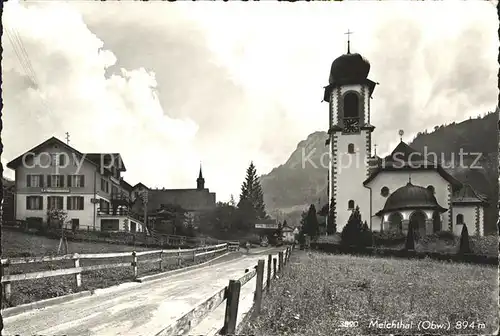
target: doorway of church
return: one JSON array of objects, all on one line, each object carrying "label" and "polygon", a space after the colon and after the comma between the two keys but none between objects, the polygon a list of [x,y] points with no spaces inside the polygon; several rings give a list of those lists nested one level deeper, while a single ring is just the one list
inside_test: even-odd
[{"label": "doorway of church", "polygon": [[441,217],[440,215],[436,210],[433,214],[433,232],[435,233],[441,231]]},{"label": "doorway of church", "polygon": [[420,239],[426,235],[425,225],[425,221],[426,217],[424,212],[418,210],[414,212],[413,212],[410,217],[410,227],[414,230],[415,236],[416,239]]}]

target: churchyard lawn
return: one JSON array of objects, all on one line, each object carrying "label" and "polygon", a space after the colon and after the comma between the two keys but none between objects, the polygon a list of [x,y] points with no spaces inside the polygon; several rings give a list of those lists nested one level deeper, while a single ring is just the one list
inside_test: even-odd
[{"label": "churchyard lawn", "polygon": [[498,271],[496,266],[488,266],[443,262],[427,259],[421,260],[387,259],[346,255],[333,255],[296,250],[283,273],[263,298],[261,314],[244,327],[243,334],[266,335],[335,335],[384,334],[491,334],[498,329]]}]

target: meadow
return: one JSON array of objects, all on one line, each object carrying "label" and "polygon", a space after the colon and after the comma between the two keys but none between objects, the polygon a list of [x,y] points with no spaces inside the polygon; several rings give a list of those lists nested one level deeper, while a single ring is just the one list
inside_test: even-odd
[{"label": "meadow", "polygon": [[[12,282],[11,287],[12,294],[10,300],[2,300],[2,309],[32,302],[82,291],[108,287],[134,280],[132,268],[128,267],[82,272],[82,287],[76,287],[74,275],[68,275],[21,281]],[[2,235],[2,258],[56,255],[59,244],[59,239],[52,239],[42,236],[13,231],[3,230]],[[181,265],[177,264],[177,259],[165,257],[160,271],[158,263],[141,264],[140,261],[152,258],[158,258],[158,254],[147,256],[139,257],[138,276],[143,276],[176,269],[202,263],[213,257],[209,255],[199,257],[194,261],[188,259],[182,261]],[[102,243],[93,243],[68,241],[68,253],[105,253],[134,251],[134,246]],[[16,274],[75,267],[72,260],[58,261],[17,265],[9,265],[9,274]],[[103,259],[90,260],[86,259],[80,261],[80,266],[86,266],[102,264],[131,262],[131,257]],[[135,247],[136,251],[148,250],[143,247]],[[225,253],[219,252],[215,256]]]},{"label": "meadow", "polygon": [[491,334],[498,329],[498,267],[433,261],[429,259],[419,260],[396,259],[343,255],[332,255],[316,252],[295,251],[283,274],[264,297],[261,314],[244,326],[242,334],[266,335],[320,335],[401,334]]}]

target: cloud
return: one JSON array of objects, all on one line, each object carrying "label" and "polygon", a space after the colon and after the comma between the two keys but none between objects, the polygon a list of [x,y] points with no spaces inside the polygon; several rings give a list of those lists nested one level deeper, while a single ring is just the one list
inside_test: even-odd
[{"label": "cloud", "polygon": [[18,37],[22,42],[22,48],[18,43],[15,49],[9,41],[4,40],[4,69],[3,80],[5,156],[12,158],[53,135],[63,139],[66,131],[70,133],[72,144],[81,151],[97,152],[120,151],[129,169],[138,172],[145,184],[169,184],[177,182],[186,182],[186,177],[178,173],[179,166],[197,165],[199,154],[191,147],[199,126],[186,116],[173,117],[162,106],[158,97],[155,73],[142,68],[120,69],[118,73],[105,77],[106,71],[118,61],[112,51],[103,49],[103,41],[90,31],[77,11],[66,4],[53,4],[23,6],[15,5],[5,6],[4,23],[13,42]]}]

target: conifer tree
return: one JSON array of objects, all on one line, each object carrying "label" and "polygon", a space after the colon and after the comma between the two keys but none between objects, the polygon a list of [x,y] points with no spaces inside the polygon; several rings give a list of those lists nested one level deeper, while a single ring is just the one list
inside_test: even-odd
[{"label": "conifer tree", "polygon": [[405,250],[410,251],[411,251],[415,250],[415,245],[414,228],[412,222],[410,222],[408,231],[405,244]]},{"label": "conifer tree", "polygon": [[241,187],[240,199],[238,203],[238,208],[246,221],[253,221],[257,219],[264,219],[268,217],[265,210],[265,206],[263,198],[263,193],[260,182],[257,175],[256,169],[252,161],[246,171],[246,177]]},{"label": "conifer tree", "polygon": [[470,242],[470,240],[468,232],[467,225],[464,223],[462,227],[461,235],[460,240],[459,253],[463,254],[470,253],[471,253]]},{"label": "conifer tree", "polygon": [[335,209],[335,200],[332,198],[330,203],[327,220],[327,233],[329,234],[333,234],[337,232],[336,221],[334,207]]},{"label": "conifer tree", "polygon": [[343,229],[341,235],[341,240],[342,244],[350,246],[353,245],[357,245],[357,242],[360,237],[362,226],[361,216],[358,205],[352,212],[349,218],[347,223]]},{"label": "conifer tree", "polygon": [[316,237],[319,235],[319,224],[316,211],[314,204],[311,204],[308,211],[306,216],[304,219],[303,230],[304,228],[304,233],[311,237],[311,238]]}]

